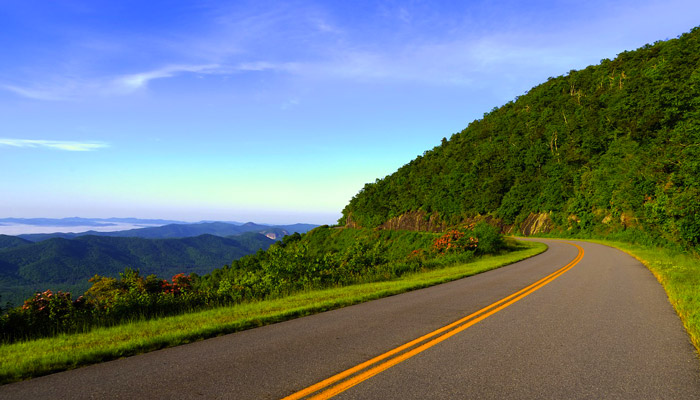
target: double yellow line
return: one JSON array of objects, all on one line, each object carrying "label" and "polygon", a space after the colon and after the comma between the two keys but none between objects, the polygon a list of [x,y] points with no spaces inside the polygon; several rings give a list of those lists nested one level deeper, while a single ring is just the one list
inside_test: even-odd
[{"label": "double yellow line", "polygon": [[574,243],[568,243],[578,249],[578,254],[572,261],[560,269],[530,285],[482,309],[456,321],[349,369],[284,398],[283,400],[296,400],[308,397],[313,400],[328,399],[374,376],[391,367],[400,363],[449,338],[490,316],[506,308],[543,287],[576,265],[583,258],[584,249]]}]

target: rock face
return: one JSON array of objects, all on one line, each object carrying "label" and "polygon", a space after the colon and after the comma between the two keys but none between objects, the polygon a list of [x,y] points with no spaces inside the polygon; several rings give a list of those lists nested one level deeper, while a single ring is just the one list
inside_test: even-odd
[{"label": "rock face", "polygon": [[348,215],[346,219],[345,226],[347,228],[360,228],[360,226],[353,220],[352,215],[351,213],[350,215]]},{"label": "rock face", "polygon": [[[542,233],[547,233],[553,230],[555,226],[550,217],[550,213],[531,213],[524,221],[517,226],[512,224],[506,224],[500,219],[489,216],[477,216],[463,219],[458,225],[463,226],[472,227],[478,223],[485,222],[499,229],[502,234],[514,234],[519,232],[525,236]],[[392,218],[377,227],[377,229],[388,230],[405,230],[431,232],[441,232],[452,226],[443,221],[437,213],[428,214],[423,211],[411,211],[398,217]],[[350,216],[346,220],[346,228],[357,228],[361,227]]]},{"label": "rock face", "polygon": [[289,235],[289,232],[285,230],[280,230],[282,231],[262,231],[261,233],[270,239],[275,240],[281,240],[284,236]]},{"label": "rock face", "polygon": [[521,233],[525,236],[541,233],[547,233],[551,231],[554,226],[554,224],[550,217],[550,213],[530,213],[526,219],[520,224],[520,229]]},{"label": "rock face", "polygon": [[407,230],[416,231],[439,232],[443,231],[446,227],[446,223],[440,219],[437,213],[428,214],[422,211],[412,211],[397,217],[393,218],[380,225],[378,229],[395,230]]}]

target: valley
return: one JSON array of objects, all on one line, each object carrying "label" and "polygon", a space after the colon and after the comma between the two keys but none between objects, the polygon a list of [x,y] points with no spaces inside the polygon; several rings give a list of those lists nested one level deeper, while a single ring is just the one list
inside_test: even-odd
[{"label": "valley", "polygon": [[[280,238],[288,234],[298,232],[302,233],[316,226],[307,224],[272,226],[249,223],[236,225],[222,222],[207,222],[188,224],[173,224],[112,232],[89,231],[80,233],[27,234],[16,236],[0,235],[0,301],[4,307],[6,302],[18,305],[35,293],[50,289],[54,291],[62,290],[81,294],[91,285],[87,280],[95,275],[116,276],[126,268],[139,269],[144,276],[152,274],[162,277],[169,278],[178,273],[193,273],[202,275],[242,257],[267,248],[276,241],[268,237]],[[83,219],[76,224],[85,224]]]}]

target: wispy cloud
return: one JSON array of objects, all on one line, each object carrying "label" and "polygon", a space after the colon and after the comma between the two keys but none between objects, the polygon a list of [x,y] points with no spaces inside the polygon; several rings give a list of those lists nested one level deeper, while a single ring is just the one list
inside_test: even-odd
[{"label": "wispy cloud", "polygon": [[2,85],[1,87],[22,97],[37,100],[57,101],[64,100],[68,99],[67,93],[70,92],[64,88],[50,88],[46,87],[42,88],[34,87],[36,88],[22,87],[14,85]]},{"label": "wispy cloud", "polygon": [[[160,56],[131,62],[128,69],[98,71],[88,68],[77,67],[58,77],[52,70],[41,76],[0,83],[0,88],[25,98],[46,101],[59,101],[130,95],[145,90],[155,80],[174,80],[191,75],[225,75],[279,73],[276,77],[282,80],[304,79],[304,83],[318,81],[324,84],[352,81],[469,87],[509,76],[514,81],[525,80],[534,74],[539,79],[596,61],[585,49],[592,48],[599,55],[603,43],[593,41],[580,28],[564,30],[556,37],[514,29],[472,29],[469,19],[446,18],[442,29],[429,30],[425,35],[422,27],[435,25],[436,17],[422,8],[414,9],[403,7],[386,11],[388,27],[367,32],[363,26],[344,23],[344,17],[322,7],[301,7],[289,6],[263,7],[242,10],[232,6],[215,6],[207,15],[210,22],[205,29],[184,32],[158,41],[137,42],[133,39],[102,40],[95,44],[89,41],[88,54],[98,59],[102,52],[123,51],[127,60],[137,54],[156,54]],[[586,46],[571,46],[572,38],[586,37]],[[126,49],[137,49],[132,54]]]},{"label": "wispy cloud", "polygon": [[190,73],[207,74],[224,73],[222,68],[218,65],[212,64],[204,65],[171,65],[156,69],[135,73],[109,77],[85,78],[63,77],[54,78],[51,82],[35,84],[34,86],[23,86],[15,84],[0,85],[0,89],[4,89],[22,97],[35,100],[54,101],[67,101],[93,97],[121,95],[126,95],[147,87],[152,80],[176,77],[183,74]]},{"label": "wispy cloud", "polygon": [[148,87],[150,82],[157,79],[175,78],[187,74],[212,75],[230,75],[249,72],[262,72],[271,71],[296,72],[301,68],[301,64],[292,62],[275,63],[266,61],[246,61],[227,65],[213,64],[191,65],[170,65],[160,68],[134,73],[117,76],[89,79],[62,78],[61,82],[56,83],[59,79],[50,84],[42,84],[34,86],[6,85],[0,85],[0,89],[4,89],[25,98],[48,101],[67,101],[93,97],[108,97],[118,95],[128,95]]},{"label": "wispy cloud", "polygon": [[46,140],[19,139],[7,138],[0,138],[0,146],[5,146],[23,148],[48,148],[67,151],[91,151],[110,146],[108,144],[100,142],[88,142],[68,141]]},{"label": "wispy cloud", "polygon": [[114,80],[114,84],[119,88],[128,91],[132,91],[146,86],[152,80],[172,77],[186,73],[192,73],[209,74],[216,73],[220,70],[220,66],[216,64],[210,64],[206,65],[173,65],[149,71],[133,74],[125,75]]}]

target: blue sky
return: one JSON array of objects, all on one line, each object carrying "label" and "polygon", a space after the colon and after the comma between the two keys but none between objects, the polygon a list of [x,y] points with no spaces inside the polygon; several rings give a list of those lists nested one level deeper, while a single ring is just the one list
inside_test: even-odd
[{"label": "blue sky", "polygon": [[0,217],[134,217],[197,220],[209,219],[285,223],[297,222],[334,223],[351,197],[365,184],[390,173],[487,112],[546,80],[651,42],[676,37],[698,24],[700,11],[697,0],[573,1],[321,1],[20,1],[0,0]]}]

